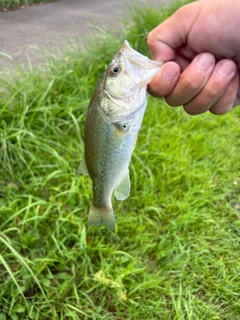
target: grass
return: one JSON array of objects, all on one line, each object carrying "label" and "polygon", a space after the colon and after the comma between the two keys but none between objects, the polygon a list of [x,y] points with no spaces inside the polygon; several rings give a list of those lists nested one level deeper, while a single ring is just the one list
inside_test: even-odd
[{"label": "grass", "polygon": [[42,4],[42,3],[54,1],[55,0],[0,0],[0,11],[7,11],[13,9],[22,9],[29,6],[37,4]]},{"label": "grass", "polygon": [[195,320],[204,319],[238,320],[240,312],[240,264],[239,260],[240,240],[240,184],[239,137],[240,109],[236,109],[224,116],[215,116],[208,113],[194,117],[189,116],[180,108],[169,108],[164,101],[150,98],[137,145],[130,167],[132,190],[129,198],[123,202],[114,201],[117,229],[112,233],[103,228],[86,228],[87,214],[91,199],[91,184],[89,178],[75,173],[83,153],[83,130],[87,107],[93,88],[106,66],[125,38],[138,50],[147,55],[145,40],[148,31],[173,12],[180,2],[164,9],[136,8],[132,11],[132,21],[117,39],[107,33],[89,43],[86,53],[79,51],[68,54],[62,62],[51,57],[46,67],[30,68],[25,73],[18,65],[0,78],[0,237],[0,320],[55,319],[132,319]]}]

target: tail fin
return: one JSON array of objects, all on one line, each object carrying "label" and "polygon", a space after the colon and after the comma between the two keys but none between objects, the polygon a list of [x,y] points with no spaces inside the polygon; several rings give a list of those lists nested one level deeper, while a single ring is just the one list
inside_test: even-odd
[{"label": "tail fin", "polygon": [[115,219],[113,209],[112,207],[105,209],[97,208],[92,205],[91,206],[89,211],[88,222],[88,226],[98,226],[102,224],[106,226],[107,229],[111,231],[114,229],[115,225]]}]

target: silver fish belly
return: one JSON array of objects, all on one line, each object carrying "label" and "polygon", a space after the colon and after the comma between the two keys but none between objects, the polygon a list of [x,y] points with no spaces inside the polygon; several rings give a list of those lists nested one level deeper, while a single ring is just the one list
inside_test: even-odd
[{"label": "silver fish belly", "polygon": [[88,222],[88,226],[97,226],[104,224],[109,230],[113,230],[115,226],[115,220],[111,200],[113,192],[118,200],[124,200],[128,197],[130,192],[129,165],[141,125],[147,103],[147,98],[146,93],[147,85],[156,74],[163,63],[150,60],[131,48],[126,40],[121,49],[112,60],[99,82],[94,92],[90,102],[85,125],[85,147],[83,159],[79,166],[78,171],[80,173],[89,175],[92,181],[93,200],[89,211]]}]

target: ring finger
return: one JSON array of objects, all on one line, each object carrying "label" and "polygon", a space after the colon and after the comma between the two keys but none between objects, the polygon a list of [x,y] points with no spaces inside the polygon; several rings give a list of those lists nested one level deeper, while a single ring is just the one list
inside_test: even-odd
[{"label": "ring finger", "polygon": [[198,95],[207,82],[215,66],[215,59],[213,55],[205,52],[198,55],[193,60],[181,74],[177,83],[175,87],[171,93],[165,98],[167,103],[172,106],[178,106],[183,105],[191,101],[194,97]]}]

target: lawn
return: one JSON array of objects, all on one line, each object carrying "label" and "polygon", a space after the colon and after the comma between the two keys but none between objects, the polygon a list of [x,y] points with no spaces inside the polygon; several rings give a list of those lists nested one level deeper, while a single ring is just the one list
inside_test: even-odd
[{"label": "lawn", "polygon": [[236,108],[227,115],[217,116],[208,113],[195,117],[187,115],[181,108],[170,108],[164,101],[149,97],[149,102],[130,167],[132,190],[129,198],[122,202],[114,200],[114,205],[117,227],[113,233],[103,228],[86,227],[88,210],[91,202],[91,182],[88,177],[76,175],[76,170],[83,154],[83,132],[88,103],[93,89],[110,60],[120,47],[124,39],[128,40],[134,48],[145,54],[149,54],[145,41],[148,32],[180,6],[180,2],[158,10],[149,7],[135,8],[131,12],[131,20],[117,38],[110,31],[89,42],[87,48],[66,53],[61,61],[51,57],[45,66],[23,70],[17,66],[0,75],[0,311],[0,320],[38,320],[117,319],[143,320],[150,319],[173,320],[238,320],[240,313],[240,162],[239,158],[240,138],[240,109]]}]

